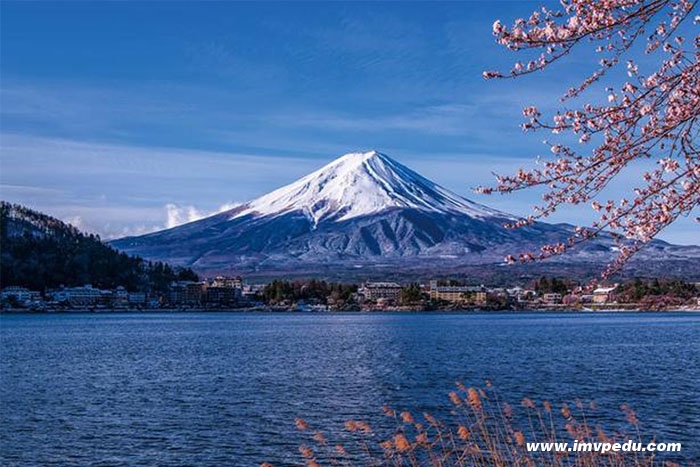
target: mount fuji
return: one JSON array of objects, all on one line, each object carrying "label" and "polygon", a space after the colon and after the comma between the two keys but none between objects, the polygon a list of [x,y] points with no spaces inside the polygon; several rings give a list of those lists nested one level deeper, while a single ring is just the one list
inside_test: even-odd
[{"label": "mount fuji", "polygon": [[[383,277],[389,274],[401,277],[418,277],[437,270],[443,273],[501,267],[505,254],[516,253],[568,238],[574,229],[571,225],[539,223],[518,230],[506,230],[503,225],[517,217],[468,200],[429,180],[384,154],[371,151],[345,155],[299,180],[252,201],[207,218],[144,236],[124,238],[111,242],[117,249],[146,258],[189,266],[205,274],[233,272],[262,277],[285,275],[338,277]],[[561,257],[544,263],[551,265],[598,268],[611,259],[615,245],[611,237],[604,235]],[[700,247],[682,247],[655,240],[640,255],[641,260],[671,262],[671,268],[686,268],[689,260],[700,258]]]}]

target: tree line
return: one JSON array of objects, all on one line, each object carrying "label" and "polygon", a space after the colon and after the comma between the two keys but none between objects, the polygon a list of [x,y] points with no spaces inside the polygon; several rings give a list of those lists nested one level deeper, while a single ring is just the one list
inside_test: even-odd
[{"label": "tree line", "polygon": [[20,205],[12,204],[2,201],[0,205],[0,287],[19,286],[40,291],[61,286],[79,286],[91,283],[94,287],[110,289],[122,286],[131,291],[165,291],[170,282],[177,280],[198,280],[197,274],[189,268],[175,268],[165,263],[148,261],[119,252],[102,242],[98,235],[82,233],[76,228],[59,220]]},{"label": "tree line", "polygon": [[348,284],[329,282],[313,279],[308,281],[293,281],[275,280],[265,286],[260,293],[262,300],[266,303],[275,305],[289,302],[306,301],[327,304],[329,299],[336,303],[345,303],[349,302],[353,294],[358,291],[358,286],[354,284]]}]

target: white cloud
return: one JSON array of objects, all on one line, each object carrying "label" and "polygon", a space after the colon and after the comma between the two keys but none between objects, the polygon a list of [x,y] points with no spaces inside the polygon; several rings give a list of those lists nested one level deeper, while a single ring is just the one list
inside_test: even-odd
[{"label": "white cloud", "polygon": [[88,230],[84,224],[84,223],[81,216],[70,216],[72,217],[64,218],[63,221],[82,231],[86,231]]},{"label": "white cloud", "polygon": [[[137,223],[131,223],[124,225],[121,219],[111,219],[103,221],[100,217],[94,217],[94,209],[75,207],[70,209],[71,214],[52,213],[50,209],[46,211],[49,215],[55,215],[65,222],[72,225],[83,232],[99,234],[103,239],[108,240],[132,236],[139,236],[171,228],[208,217],[212,215],[232,209],[240,205],[240,203],[229,202],[223,204],[214,210],[201,209],[193,205],[180,205],[173,203],[168,203],[160,210],[163,221],[151,224]],[[93,219],[92,223],[86,220],[83,215],[73,215],[74,209],[80,209]]]},{"label": "white cloud", "polygon": [[193,222],[207,216],[193,206],[180,206],[170,203],[165,206],[167,215],[166,228],[170,228],[190,222]]},{"label": "white cloud", "polygon": [[212,215],[230,210],[240,205],[241,203],[230,202],[222,204],[216,211],[204,211],[192,205],[182,206],[172,203],[168,203],[165,207],[167,218],[165,228],[172,228],[187,223],[196,221],[208,217]]}]

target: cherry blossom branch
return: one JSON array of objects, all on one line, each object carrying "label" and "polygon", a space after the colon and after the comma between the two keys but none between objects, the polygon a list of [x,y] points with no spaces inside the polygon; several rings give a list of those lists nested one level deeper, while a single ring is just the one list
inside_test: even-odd
[{"label": "cherry blossom branch", "polygon": [[[551,124],[546,122],[537,108],[530,106],[522,112],[528,120],[522,125],[525,131],[545,130],[555,134],[570,133],[578,137],[579,147],[550,143],[554,159],[545,161],[540,168],[519,171],[511,176],[497,176],[496,187],[481,187],[476,190],[483,194],[509,193],[537,186],[548,187],[542,197],[544,204],[535,208],[535,213],[508,226],[512,228],[523,227],[552,214],[561,206],[591,202],[591,207],[603,213],[591,228],[577,228],[575,235],[565,242],[543,246],[539,254],[522,253],[517,260],[526,262],[564,253],[573,247],[604,232],[612,234],[621,252],[604,272],[606,276],[617,271],[640,249],[680,216],[689,215],[700,203],[700,157],[696,144],[700,136],[700,35],[696,35],[689,45],[679,29],[697,10],[698,0],[563,0],[561,10],[540,9],[526,19],[517,19],[509,29],[497,20],[492,28],[497,42],[513,51],[541,50],[539,57],[526,63],[516,62],[508,75],[492,71],[484,72],[484,78],[514,78],[540,71],[569,54],[584,42],[597,43],[596,52],[612,54],[600,60],[598,69],[576,86],[570,87],[563,99],[578,96],[615,66],[649,28],[645,54],[661,54],[657,71],[643,76],[633,60],[627,61],[627,73],[630,79],[614,88],[606,88],[608,105],[583,104],[578,110],[564,109],[553,116]],[[654,160],[658,167],[644,174],[632,200],[608,200],[604,203],[595,200],[617,176],[637,160]],[[700,25],[700,16],[694,16],[694,26]],[[517,261],[514,256],[508,256],[507,262]]]}]

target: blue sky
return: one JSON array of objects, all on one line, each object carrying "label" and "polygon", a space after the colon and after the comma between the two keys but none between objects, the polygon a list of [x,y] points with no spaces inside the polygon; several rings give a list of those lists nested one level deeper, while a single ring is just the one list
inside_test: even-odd
[{"label": "blue sky", "polygon": [[[557,98],[591,66],[587,55],[572,58],[546,74],[513,81],[483,81],[480,73],[486,69],[507,69],[515,57],[492,42],[491,25],[498,18],[506,22],[528,14],[542,2],[481,2],[435,3],[213,3],[158,2],[2,3],[0,108],[1,198],[23,203],[109,237],[146,232],[192,219],[258,196],[291,181],[345,153],[369,148],[380,150],[462,195],[523,216],[538,199],[537,192],[486,198],[471,193],[472,187],[492,181],[491,172],[511,172],[547,153],[544,134],[524,134],[519,128],[522,106],[535,104],[544,109],[555,107]],[[690,244],[697,238],[697,225],[686,218],[663,234],[665,239]],[[592,219],[589,207],[567,210],[551,220],[578,223]],[[617,183],[611,196],[619,196],[635,182],[636,172]]]}]

